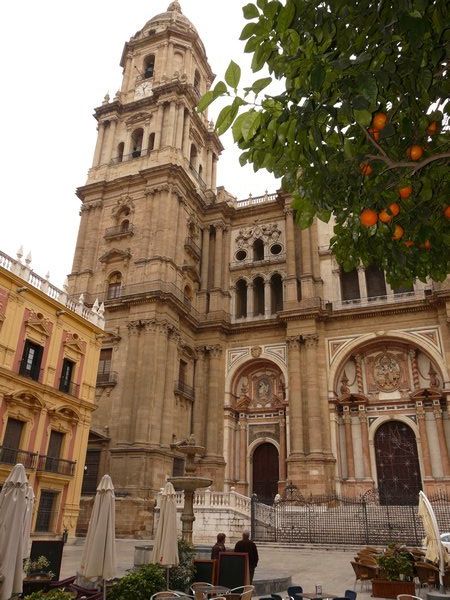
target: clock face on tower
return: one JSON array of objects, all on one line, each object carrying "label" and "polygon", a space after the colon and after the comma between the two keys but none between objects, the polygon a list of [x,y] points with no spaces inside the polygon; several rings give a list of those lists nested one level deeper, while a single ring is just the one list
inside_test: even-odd
[{"label": "clock face on tower", "polygon": [[152,86],[150,81],[144,81],[136,86],[134,98],[135,100],[151,96],[152,94]]}]

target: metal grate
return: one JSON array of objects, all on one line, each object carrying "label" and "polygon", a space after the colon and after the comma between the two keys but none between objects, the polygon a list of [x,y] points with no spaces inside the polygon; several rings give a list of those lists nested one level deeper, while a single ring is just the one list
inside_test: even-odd
[{"label": "metal grate", "polygon": [[[251,514],[252,530],[255,540],[290,543],[363,544],[383,545],[395,542],[419,546],[425,534],[416,505],[381,504],[377,492],[373,490],[358,498],[349,498],[338,496],[319,496],[306,499],[299,494],[291,494],[271,506],[260,503],[253,497]],[[440,531],[450,531],[450,496],[442,493],[429,498],[435,511]]]}]

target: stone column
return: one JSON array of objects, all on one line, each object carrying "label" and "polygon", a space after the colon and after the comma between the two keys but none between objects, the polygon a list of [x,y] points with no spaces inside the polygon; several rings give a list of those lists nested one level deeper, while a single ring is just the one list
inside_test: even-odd
[{"label": "stone column", "polygon": [[280,440],[279,471],[279,479],[281,483],[285,483],[287,478],[286,467],[286,460],[287,456],[286,447],[286,426],[285,415],[283,414],[280,421]]},{"label": "stone column", "polygon": [[308,417],[309,439],[309,453],[322,454],[323,450],[322,439],[322,429],[321,406],[319,383],[317,375],[317,358],[318,336],[315,334],[304,336],[305,344],[305,363],[306,367],[305,371],[306,387],[308,391]]},{"label": "stone column", "polygon": [[155,383],[156,367],[157,355],[155,343],[156,328],[154,320],[141,321],[140,346],[137,362],[145,366],[145,371],[140,370],[140,377],[136,377],[136,381],[133,398],[133,410],[128,411],[133,415],[133,429],[134,433],[130,439],[139,445],[148,444],[149,440],[150,426],[152,418],[153,408],[152,403],[148,400],[154,396],[153,391]]},{"label": "stone column", "polygon": [[128,91],[128,86],[131,74],[132,66],[132,55],[128,53],[126,60],[126,64],[124,70],[124,76],[123,78],[121,92],[124,93]]},{"label": "stone column", "polygon": [[252,283],[248,283],[247,288],[247,319],[249,319],[253,318],[253,309],[254,311],[253,304],[253,285]]},{"label": "stone column", "polygon": [[176,133],[176,147],[182,150],[183,144],[184,121],[184,104],[179,102],[178,107],[178,115]]},{"label": "stone column", "polygon": [[154,146],[155,150],[161,149],[162,143],[162,132],[163,120],[164,110],[164,106],[162,103],[158,105],[156,120],[155,133],[155,139]]},{"label": "stone column", "polygon": [[93,160],[92,167],[95,167],[99,165],[103,144],[105,132],[105,122],[100,122],[97,127],[98,133],[97,140],[95,148]]},{"label": "stone column", "polygon": [[143,224],[142,232],[141,253],[141,258],[146,258],[150,256],[150,250],[152,227],[152,216],[154,204],[155,193],[154,189],[149,188],[144,191],[145,203],[145,213],[144,211],[145,218]]},{"label": "stone column", "polygon": [[[83,258],[82,270],[89,269],[94,270],[94,264],[96,257],[96,250],[99,237],[100,221],[101,221],[99,212],[100,212],[103,204],[100,199],[89,204],[89,226],[87,231],[85,251]],[[100,208],[100,211],[96,210]]]},{"label": "stone column", "polygon": [[294,210],[287,206],[284,210],[285,218],[285,223],[286,237],[285,242],[286,264],[285,295],[284,299],[286,303],[293,302],[297,302],[297,279],[295,257]]},{"label": "stone column", "polygon": [[247,475],[246,471],[247,461],[247,425],[245,419],[244,421],[241,416],[239,423],[239,443],[240,447],[239,458],[239,483],[243,486],[247,484]]},{"label": "stone column", "polygon": [[[130,399],[134,399],[134,394],[137,377],[137,368],[139,357],[139,346],[141,329],[142,329],[140,321],[133,321],[128,323],[128,336],[127,367],[123,384]],[[115,424],[117,427],[117,434],[118,446],[132,442],[132,435],[130,430],[132,426],[132,410],[127,410],[122,413],[120,422]]]},{"label": "stone column", "polygon": [[185,158],[189,159],[189,153],[190,155],[189,146],[189,141],[190,119],[190,114],[188,114],[184,121],[183,132],[183,137],[182,148],[183,154]]},{"label": "stone column", "polygon": [[343,418],[344,422],[345,432],[346,450],[347,464],[347,475],[349,479],[355,479],[355,469],[353,448],[352,425],[352,419],[351,415],[349,411],[347,411]]},{"label": "stone column", "polygon": [[364,473],[365,478],[372,478],[371,471],[370,457],[369,444],[369,439],[367,417],[364,409],[363,411],[360,411],[359,417],[361,429],[361,435],[363,455]]},{"label": "stone column", "polygon": [[222,272],[223,250],[223,223],[219,223],[215,225],[216,234],[215,241],[215,254],[214,277],[214,288],[219,289],[222,287]]},{"label": "stone column", "polygon": [[311,244],[311,233],[309,228],[301,231],[301,253],[302,273],[300,278],[301,280],[301,291],[302,299],[314,297],[314,289],[312,269]]},{"label": "stone column", "polygon": [[424,478],[428,478],[432,477],[432,472],[431,463],[425,419],[426,419],[426,414],[422,403],[418,404],[416,402],[416,411],[419,430],[422,454],[423,467],[424,471]]},{"label": "stone column", "polygon": [[178,367],[178,355],[177,348],[181,338],[179,333],[172,325],[167,326],[168,347],[164,370],[159,372],[161,375],[165,371],[164,402],[164,409],[162,415],[160,442],[161,446],[169,448],[172,441],[172,433],[174,428],[175,416],[175,397],[174,393],[175,371]]},{"label": "stone column", "polygon": [[155,348],[157,348],[157,352],[155,372],[154,409],[151,422],[151,427],[150,442],[158,447],[160,445],[162,420],[163,420],[164,407],[165,377],[161,375],[166,373],[168,353],[168,339],[166,331],[166,324],[160,321],[156,326]]},{"label": "stone column", "polygon": [[149,123],[145,123],[144,127],[143,128],[143,135],[141,151],[141,156],[145,156],[148,154],[149,138]]},{"label": "stone column", "polygon": [[287,338],[288,358],[288,371],[289,379],[288,383],[289,401],[290,448],[292,457],[304,456],[303,407],[300,366],[300,346],[301,340],[300,336],[292,336]]},{"label": "stone column", "polygon": [[231,238],[231,233],[229,227],[224,227],[223,248],[223,256],[222,279],[222,287],[224,291],[228,291],[229,287],[230,272],[229,271],[230,256]]},{"label": "stone column", "polygon": [[444,427],[443,420],[443,413],[440,406],[435,405],[433,408],[434,414],[437,430],[440,453],[444,477],[450,476],[449,452],[447,446]]},{"label": "stone column", "polygon": [[221,345],[207,346],[209,353],[209,370],[208,393],[208,402],[206,428],[206,451],[207,455],[217,456],[218,450],[219,428],[222,429],[222,423],[218,421],[224,418],[219,412],[220,400],[220,394],[223,393],[219,385],[221,379],[220,375],[222,351]]},{"label": "stone column", "polygon": [[88,218],[88,209],[86,205],[82,205],[80,210],[80,214],[81,218],[77,237],[76,248],[72,266],[72,272],[77,272],[80,270],[81,266],[82,257],[84,253],[85,245],[85,241],[87,228]]},{"label": "stone column", "polygon": [[362,367],[362,355],[358,354],[354,356],[356,375],[357,384],[358,388],[358,393],[363,394],[364,392],[364,385]]},{"label": "stone column", "polygon": [[213,156],[212,169],[212,174],[211,187],[212,191],[216,192],[216,178],[217,162],[217,158],[214,154]]},{"label": "stone column", "polygon": [[117,119],[110,120],[110,124],[107,142],[105,150],[105,163],[109,164],[112,158],[116,130],[117,124]]},{"label": "stone column", "polygon": [[202,246],[201,269],[201,290],[207,290],[208,288],[209,257],[210,233],[210,226],[204,224],[202,234]]},{"label": "stone column", "polygon": [[193,431],[196,440],[199,445],[205,445],[205,430],[207,403],[205,392],[206,377],[205,379],[206,370],[205,347],[203,346],[196,347],[197,357],[195,368],[194,388],[195,398],[193,408]]},{"label": "stone column", "polygon": [[264,280],[264,299],[265,313],[265,317],[269,319],[272,314],[271,299],[271,284],[270,279],[266,279],[268,280]]},{"label": "stone column", "polygon": [[174,101],[170,102],[169,114],[168,133],[167,138],[170,146],[173,147],[175,146],[176,122],[176,105]]},{"label": "stone column", "polygon": [[417,361],[417,352],[415,348],[411,348],[408,352],[413,380],[414,389],[417,390],[420,388],[420,380]]}]

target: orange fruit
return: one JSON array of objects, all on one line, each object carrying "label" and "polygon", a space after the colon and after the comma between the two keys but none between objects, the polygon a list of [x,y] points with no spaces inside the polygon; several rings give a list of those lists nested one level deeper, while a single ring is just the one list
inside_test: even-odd
[{"label": "orange fruit", "polygon": [[395,203],[391,203],[388,208],[394,217],[398,215],[400,211],[400,207],[399,204],[394,202]]},{"label": "orange fruit", "polygon": [[410,248],[414,246],[414,241],[410,240],[406,240],[404,243],[404,245],[408,248]]},{"label": "orange fruit", "polygon": [[360,167],[360,171],[363,176],[369,176],[371,175],[373,171],[373,167],[368,163],[361,163]]},{"label": "orange fruit", "polygon": [[392,238],[394,240],[399,240],[403,237],[404,233],[404,229],[400,225],[396,225],[394,229],[394,232]]},{"label": "orange fruit", "polygon": [[371,124],[373,128],[377,130],[381,130],[386,126],[388,119],[387,115],[382,112],[378,112],[374,114]]},{"label": "orange fruit", "polygon": [[417,145],[413,145],[408,148],[407,152],[407,156],[413,161],[415,161],[419,160],[422,156],[424,152],[424,150],[421,146]]},{"label": "orange fruit", "polygon": [[427,240],[420,246],[423,248],[427,251],[429,251],[431,248],[431,242],[428,240]]},{"label": "orange fruit", "polygon": [[368,129],[368,132],[373,139],[378,142],[380,135],[379,130],[376,129],[372,127]]},{"label": "orange fruit", "polygon": [[384,223],[389,223],[393,218],[393,216],[385,209],[383,209],[378,215],[379,220]]},{"label": "orange fruit", "polygon": [[448,219],[450,219],[450,205],[448,205],[444,210],[444,216]]},{"label": "orange fruit", "polygon": [[438,131],[439,130],[439,126],[437,122],[435,121],[431,121],[426,129],[426,133],[430,136],[431,136],[435,135]]},{"label": "orange fruit", "polygon": [[401,199],[405,199],[409,198],[412,193],[412,186],[408,186],[410,185],[406,186],[401,186],[403,187],[399,188],[398,193]]},{"label": "orange fruit", "polygon": [[360,218],[361,225],[365,227],[371,227],[377,223],[378,219],[378,215],[376,211],[372,209],[366,208],[361,213],[359,218]]}]

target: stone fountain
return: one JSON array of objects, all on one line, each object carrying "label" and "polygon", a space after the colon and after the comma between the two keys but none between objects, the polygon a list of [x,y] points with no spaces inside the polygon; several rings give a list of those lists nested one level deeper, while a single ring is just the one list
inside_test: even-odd
[{"label": "stone fountain", "polygon": [[185,476],[171,477],[167,479],[174,485],[175,490],[184,492],[184,505],[181,517],[182,525],[182,539],[192,544],[193,528],[193,523],[195,519],[193,506],[194,502],[194,497],[196,489],[207,488],[212,484],[212,480],[208,478],[197,476],[195,460],[196,455],[204,455],[205,447],[196,445],[195,439],[192,434],[188,439],[174,444],[170,447],[185,455]]}]

